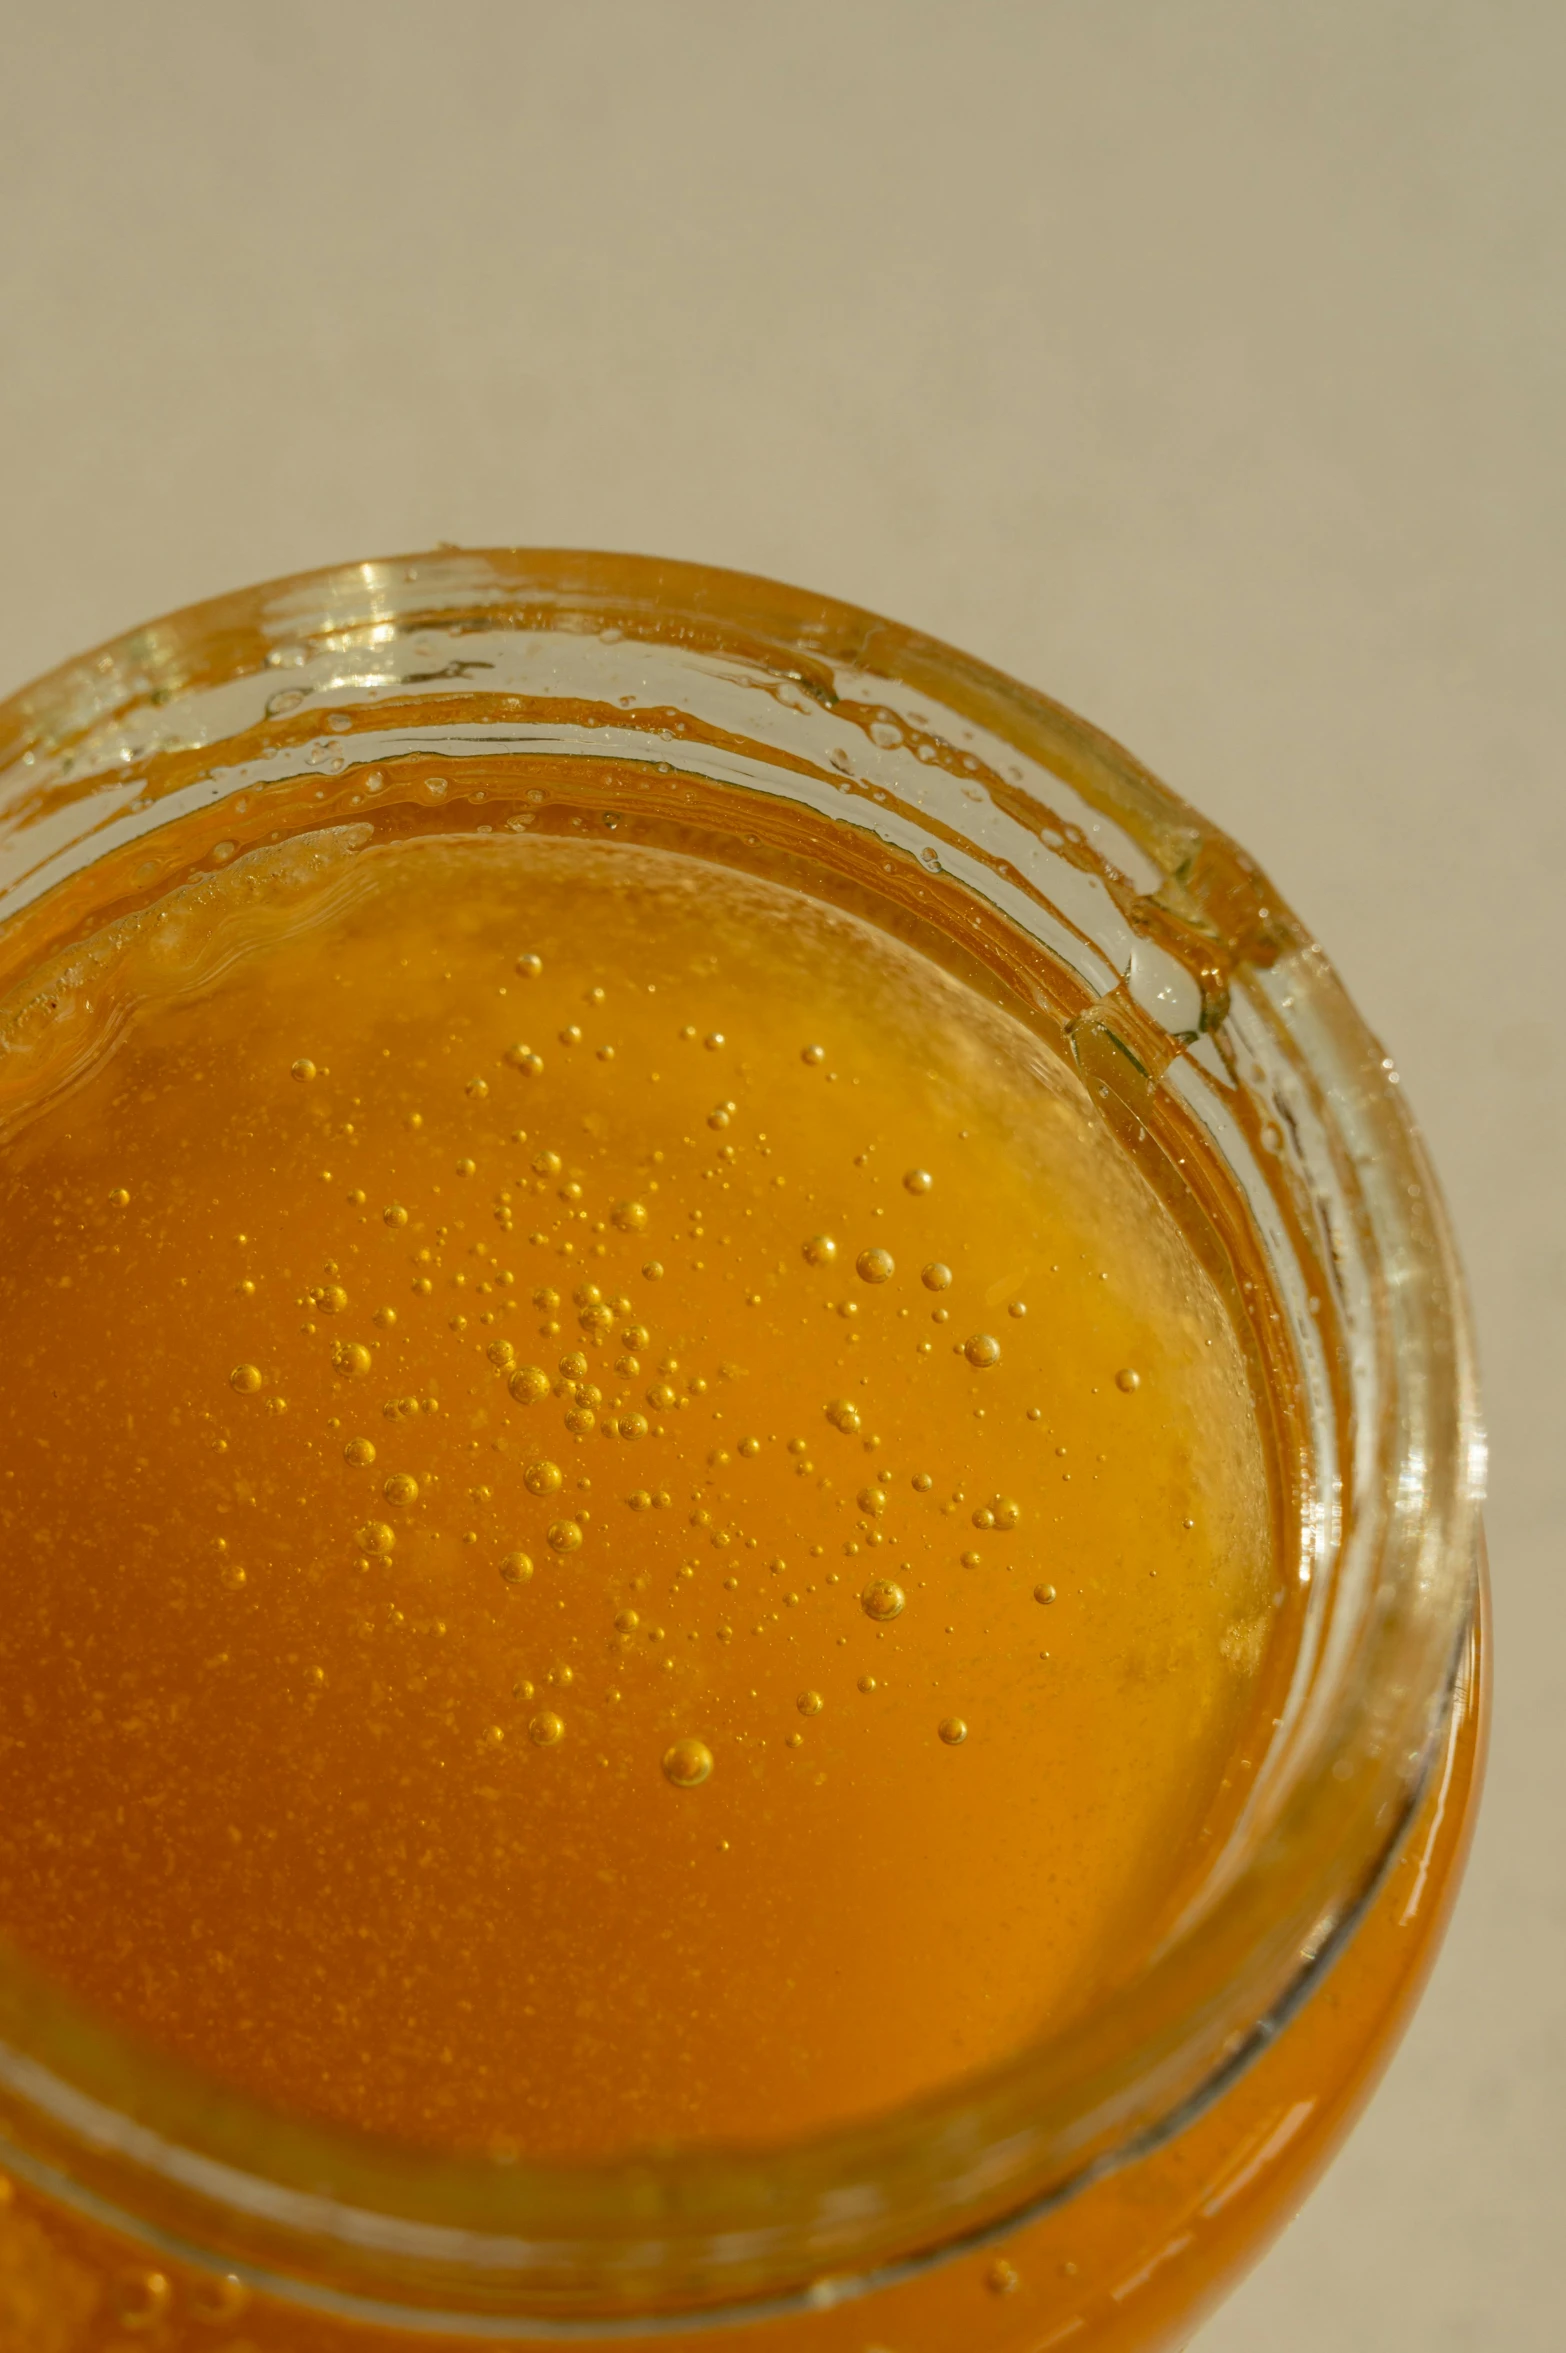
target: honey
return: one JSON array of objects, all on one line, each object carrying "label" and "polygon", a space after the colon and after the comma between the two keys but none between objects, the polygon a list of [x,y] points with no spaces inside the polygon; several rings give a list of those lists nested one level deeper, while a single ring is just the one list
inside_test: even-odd
[{"label": "honey", "polygon": [[379,839],[342,827],[249,852],[116,922],[0,1010],[0,1545],[0,1929],[58,1980],[156,2045],[280,2108],[424,2145],[582,2159],[699,2142],[784,2140],[886,2111],[1002,2061],[1135,1975],[1187,1902],[1246,1796],[1286,1619],[1283,1508],[1244,1320],[1049,1041],[894,936],[786,885],[663,850],[516,836]]}]

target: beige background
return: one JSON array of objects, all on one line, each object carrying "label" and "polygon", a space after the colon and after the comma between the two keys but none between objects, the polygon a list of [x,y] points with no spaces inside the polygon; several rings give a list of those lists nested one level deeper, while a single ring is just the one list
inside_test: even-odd
[{"label": "beige background", "polygon": [[1466,1897],[1430,1996],[1370,2116],[1301,2220],[1201,2340],[1202,2353],[1558,2348],[1566,2339],[1566,1906],[1562,1363],[1566,1300],[1559,906],[1566,865],[1562,768],[1566,13],[1559,0],[903,0],[568,0],[11,5],[0,14],[0,690],[140,617],[284,569],[449,540],[604,544],[708,559],[794,578],[927,626],[1049,689],[1114,731],[1256,851],[1318,930],[1400,1062],[1452,1198],[1477,1301],[1493,1431],[1499,1699],[1490,1797]]}]

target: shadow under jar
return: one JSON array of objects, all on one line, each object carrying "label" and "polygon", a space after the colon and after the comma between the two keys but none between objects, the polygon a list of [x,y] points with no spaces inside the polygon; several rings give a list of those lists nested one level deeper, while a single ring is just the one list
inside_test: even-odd
[{"label": "shadow under jar", "polygon": [[1460,1875],[1483,1756],[1482,1446],[1461,1288],[1437,1192],[1388,1063],[1313,942],[1245,856],[1088,725],[977,662],[866,613],[761,580],[640,558],[491,550],[371,562],[270,584],[149,624],[0,708],[0,1408],[8,1428],[0,1679],[0,2350],[213,2346],[224,2353],[649,2341],[728,2353],[1174,2347],[1291,2213],[1368,2093],[1416,1999]]}]

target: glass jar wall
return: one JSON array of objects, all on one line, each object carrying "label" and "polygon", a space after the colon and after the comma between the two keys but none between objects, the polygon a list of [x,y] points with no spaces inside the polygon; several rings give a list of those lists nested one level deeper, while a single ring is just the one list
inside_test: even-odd
[{"label": "glass jar wall", "polygon": [[1438,1198],[1388,1065],[1310,939],[1245,857],[1095,732],[1010,680],[874,617],[761,581],[638,560],[498,551],[360,565],[252,591],[156,624],[36,685],[0,711],[0,981],[10,990],[115,910],[130,912],[264,844],[323,828],[433,824],[467,840],[506,830],[654,846],[794,882],[993,984],[1077,1070],[1126,1152],[1166,1198],[1196,1188],[1209,1243],[1268,1304],[1260,1325],[1292,1512],[1297,1632],[1264,1757],[1203,1887],[1145,1969],[1064,2034],[902,2112],[777,2148],[675,2151],[583,2168],[424,2155],[273,2114],[146,2051],[12,1958],[0,1976],[0,2092],[8,2135],[0,2216],[0,2345],[285,2347],[647,2339],[724,2347],[1130,2347],[1175,2343],[1290,2209],[1352,2115],[1410,2009],[1456,1881],[1476,1786],[1482,1726],[1477,1417],[1461,1298]]}]

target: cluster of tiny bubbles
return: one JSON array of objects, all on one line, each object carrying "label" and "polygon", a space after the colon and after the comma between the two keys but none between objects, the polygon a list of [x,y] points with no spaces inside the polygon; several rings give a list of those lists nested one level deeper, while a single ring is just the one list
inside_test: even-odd
[{"label": "cluster of tiny bubbles", "polygon": [[703,1742],[694,1738],[683,1738],[673,1743],[665,1752],[662,1759],[662,1769],[666,1779],[677,1789],[693,1789],[704,1783],[712,1773],[714,1761],[711,1749]]},{"label": "cluster of tiny bubbles", "polygon": [[954,1747],[960,1745],[966,1740],[968,1728],[963,1718],[951,1716],[942,1719],[938,1726],[938,1736],[944,1744]]},{"label": "cluster of tiny bubbles", "polygon": [[263,1384],[263,1375],[257,1366],[247,1363],[241,1363],[233,1368],[229,1376],[229,1384],[238,1394],[253,1395],[259,1392]]},{"label": "cluster of tiny bubbles", "polygon": [[999,1341],[990,1334],[979,1333],[971,1336],[963,1346],[963,1353],[969,1363],[979,1369],[989,1369],[999,1362],[1001,1350]]},{"label": "cluster of tiny bubbles", "polygon": [[509,1586],[515,1587],[526,1583],[532,1576],[533,1564],[529,1555],[521,1551],[514,1551],[504,1556],[499,1565],[499,1574],[502,1581]]},{"label": "cluster of tiny bubbles", "polygon": [[352,1467],[365,1468],[373,1464],[376,1458],[376,1448],[370,1439],[361,1437],[349,1440],[343,1447],[344,1460]]},{"label": "cluster of tiny bubbles", "polygon": [[888,1623],[900,1615],[905,1607],[906,1597],[902,1588],[894,1580],[876,1579],[867,1584],[861,1595],[861,1605],[866,1615],[875,1623]]},{"label": "cluster of tiny bubbles", "polygon": [[1124,1393],[1131,1393],[1140,1386],[1140,1376],[1133,1368],[1121,1368],[1115,1375],[1116,1386]]},{"label": "cluster of tiny bubbles", "polygon": [[889,1280],[895,1271],[894,1262],[889,1252],[881,1248],[871,1247],[861,1252],[856,1261],[856,1270],[863,1281],[875,1285],[881,1285]]},{"label": "cluster of tiny bubbles", "polygon": [[363,1343],[339,1341],[331,1348],[331,1360],[334,1371],[344,1378],[364,1378],[372,1369],[372,1358],[369,1350]]},{"label": "cluster of tiny bubbles", "polygon": [[933,1292],[942,1292],[949,1288],[953,1279],[951,1269],[943,1263],[937,1261],[926,1264],[921,1271],[921,1280],[925,1288]]}]

